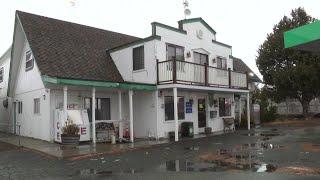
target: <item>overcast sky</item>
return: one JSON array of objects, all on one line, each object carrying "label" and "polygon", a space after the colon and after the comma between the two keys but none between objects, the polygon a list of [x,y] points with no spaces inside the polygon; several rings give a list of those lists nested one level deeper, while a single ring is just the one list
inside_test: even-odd
[{"label": "overcast sky", "polygon": [[[91,26],[123,33],[140,37],[146,37],[151,35],[151,27],[150,23],[154,21],[177,27],[177,21],[184,18],[182,0],[8,0],[2,2],[0,8],[0,55],[11,45],[13,36],[14,14],[16,10],[20,10],[41,15]],[[272,27],[285,15],[289,15],[291,10],[300,6],[305,8],[306,12],[316,18],[320,18],[320,0],[189,0],[189,7],[192,13],[189,17],[202,17],[217,33],[217,40],[233,46],[233,55],[242,59],[247,63],[254,72],[258,72],[255,62],[258,47],[265,39],[268,33],[272,32]]]}]

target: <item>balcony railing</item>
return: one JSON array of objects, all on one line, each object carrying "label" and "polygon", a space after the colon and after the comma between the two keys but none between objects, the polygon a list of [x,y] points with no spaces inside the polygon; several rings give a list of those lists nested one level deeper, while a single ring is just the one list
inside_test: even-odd
[{"label": "balcony railing", "polygon": [[170,60],[166,61],[160,61],[162,62],[157,61],[157,84],[167,84],[174,83],[195,85],[219,87],[232,88],[247,89],[247,74],[233,71],[230,69],[226,70],[213,67],[206,65],[199,64],[191,62],[174,60]]}]

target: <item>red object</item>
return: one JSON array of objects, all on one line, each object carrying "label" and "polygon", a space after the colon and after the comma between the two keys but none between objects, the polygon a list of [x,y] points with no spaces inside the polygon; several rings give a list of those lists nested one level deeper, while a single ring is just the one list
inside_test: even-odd
[{"label": "red object", "polygon": [[83,135],[87,133],[87,128],[85,127],[81,127],[80,131],[81,133],[81,135]]}]

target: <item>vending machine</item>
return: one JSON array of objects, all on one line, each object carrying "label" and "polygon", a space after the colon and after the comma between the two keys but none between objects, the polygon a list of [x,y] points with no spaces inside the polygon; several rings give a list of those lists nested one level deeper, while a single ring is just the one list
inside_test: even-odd
[{"label": "vending machine", "polygon": [[[65,114],[63,110],[59,109],[55,109],[54,120],[54,130],[55,142],[61,143],[61,139],[62,129],[66,124],[67,119],[73,123],[79,126],[80,140],[81,141],[90,141],[91,137],[91,127],[88,116],[87,110],[82,109],[78,110],[67,110],[67,114]],[[67,115],[67,118],[64,117]]]}]

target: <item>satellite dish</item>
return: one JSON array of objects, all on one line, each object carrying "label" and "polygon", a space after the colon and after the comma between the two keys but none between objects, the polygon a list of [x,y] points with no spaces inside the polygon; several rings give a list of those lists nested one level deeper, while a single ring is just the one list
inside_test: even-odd
[{"label": "satellite dish", "polygon": [[189,16],[191,13],[190,9],[185,9],[184,12],[185,16]]}]

